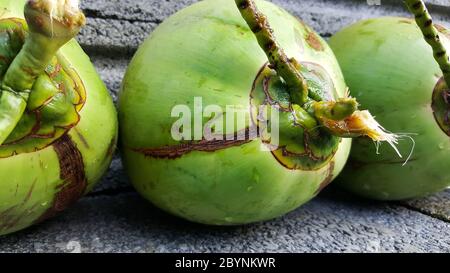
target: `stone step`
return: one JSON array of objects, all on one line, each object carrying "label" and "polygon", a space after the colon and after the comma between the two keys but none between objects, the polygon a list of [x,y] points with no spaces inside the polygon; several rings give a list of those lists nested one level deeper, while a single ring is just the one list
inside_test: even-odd
[{"label": "stone step", "polygon": [[403,205],[407,207],[418,211],[436,218],[446,221],[450,223],[450,189],[440,193],[436,194],[432,196],[425,198],[402,202]]},{"label": "stone step", "polygon": [[113,196],[86,197],[62,215],[40,225],[10,236],[0,238],[0,252],[124,252],[174,252],[178,253],[201,252],[249,252],[253,253],[274,252],[450,252],[450,224],[408,209],[387,204],[356,200],[344,194],[334,194],[332,198],[327,196],[318,198],[301,208],[279,219],[263,223],[239,227],[208,227],[187,222],[171,216],[155,208],[136,194],[129,193]]},{"label": "stone step", "polygon": [[[176,1],[140,0],[114,1],[100,0],[88,0],[83,2],[83,7],[88,16],[88,24],[82,31],[78,39],[84,48],[91,53],[102,53],[112,56],[122,55],[127,56],[133,53],[142,42],[154,29],[159,23],[172,14],[184,7],[198,1],[190,0]],[[398,3],[402,1],[395,1],[379,6],[368,5],[366,1],[355,1],[341,0],[337,1],[325,0],[318,1],[314,0],[274,0],[273,2],[278,4],[296,16],[304,21],[323,36],[327,38],[344,27],[362,19],[383,16],[410,16],[405,7]],[[447,25],[450,20],[450,4],[446,6],[440,5],[438,1],[434,1],[433,12],[436,21]]]},{"label": "stone step", "polygon": [[[241,227],[216,228],[192,224],[171,216],[157,209],[135,193],[126,176],[119,156],[117,154],[109,171],[92,193],[78,202],[75,206],[54,219],[16,234],[0,238],[0,252],[68,252],[80,250],[84,252],[450,252],[450,190],[424,199],[393,203],[375,202],[357,199],[332,187],[303,207],[277,220]],[[91,58],[98,71],[116,100],[127,65],[139,45],[164,19],[197,0],[83,0],[82,6],[88,17],[88,24],[78,39]],[[369,5],[377,0],[273,0],[303,20],[326,38],[330,36],[343,27],[361,19],[382,16],[409,16],[400,0],[381,0],[379,5]],[[429,7],[437,21],[450,26],[450,0],[428,0]]]}]

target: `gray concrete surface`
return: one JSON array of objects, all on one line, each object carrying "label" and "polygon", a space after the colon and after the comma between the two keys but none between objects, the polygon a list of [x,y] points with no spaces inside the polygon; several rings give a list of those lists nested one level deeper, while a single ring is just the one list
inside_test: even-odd
[{"label": "gray concrete surface", "polygon": [[12,236],[0,239],[1,251],[14,252],[183,252],[373,252],[450,252],[450,223],[445,222],[399,206],[357,200],[338,192],[327,192],[321,197],[290,214],[277,220],[241,227],[215,228],[193,224],[168,215],[155,208],[134,193],[123,193],[112,195],[102,195],[86,197],[74,207],[55,219]]},{"label": "gray concrete surface", "polygon": [[[216,252],[450,252],[450,191],[424,199],[398,203],[384,203],[363,201],[332,188],[307,205],[280,219],[264,223],[235,228],[214,228],[192,224],[170,216],[155,208],[136,194],[130,185],[122,168],[120,159],[117,155],[110,169],[96,189],[73,207],[58,217],[40,225],[12,235],[0,238],[0,252]],[[83,0],[82,6],[88,18],[88,25],[82,32],[78,39],[91,58],[115,99],[128,63],[138,46],[153,29],[168,16],[197,0]],[[272,0],[305,21],[326,38],[330,36],[341,28],[360,19],[387,15],[408,16],[399,0],[381,0],[381,5],[368,5],[366,0]],[[429,0],[430,7],[437,21],[450,26],[450,0]]]}]

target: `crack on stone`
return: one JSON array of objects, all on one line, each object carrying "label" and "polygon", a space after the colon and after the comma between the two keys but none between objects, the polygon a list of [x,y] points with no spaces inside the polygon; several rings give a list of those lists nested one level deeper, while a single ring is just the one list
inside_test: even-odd
[{"label": "crack on stone", "polygon": [[148,19],[149,20],[143,19],[133,18],[128,18],[115,14],[105,14],[102,12],[98,10],[87,8],[83,9],[83,11],[86,17],[91,18],[95,18],[109,20],[127,21],[131,23],[138,22],[159,24],[163,22],[163,20],[154,18]]},{"label": "crack on stone", "polygon": [[395,202],[395,204],[406,209],[425,215],[434,219],[435,219],[448,223],[450,223],[450,218],[448,218],[444,216],[437,213],[434,213],[425,209],[422,209],[411,205],[407,203],[405,202],[407,201],[398,201],[400,202]]}]

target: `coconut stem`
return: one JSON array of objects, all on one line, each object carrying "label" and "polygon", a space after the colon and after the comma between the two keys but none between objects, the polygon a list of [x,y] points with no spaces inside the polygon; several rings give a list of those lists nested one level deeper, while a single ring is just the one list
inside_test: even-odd
[{"label": "coconut stem", "polygon": [[256,37],[260,46],[266,54],[273,69],[281,76],[288,86],[291,98],[293,103],[303,106],[308,100],[308,89],[306,80],[297,69],[295,61],[289,59],[286,55],[284,51],[279,45],[274,37],[273,32],[266,18],[257,8],[253,0],[235,0],[237,6],[242,16]]},{"label": "coconut stem", "polygon": [[25,111],[30,94],[35,81],[45,70],[45,69],[60,48],[70,40],[76,36],[85,22],[85,18],[81,11],[77,8],[75,9],[73,3],[78,3],[78,0],[31,0],[26,3],[24,11],[25,15],[30,31],[21,50],[10,65],[3,78],[0,88],[0,145],[2,145],[17,125]]},{"label": "coconut stem", "polygon": [[[256,37],[260,46],[266,54],[272,67],[285,81],[289,91],[293,105],[298,105],[305,108],[301,113],[295,111],[298,117],[303,117],[303,121],[298,122],[307,129],[313,129],[318,127],[310,120],[315,118],[320,119],[323,115],[335,120],[343,120],[351,116],[357,109],[358,103],[353,99],[340,99],[339,102],[318,102],[309,98],[309,92],[307,82],[299,70],[301,64],[296,59],[289,59],[284,51],[277,42],[266,16],[259,11],[253,0],[235,0],[237,6],[241,14]],[[308,109],[310,113],[305,110]]]},{"label": "coconut stem", "polygon": [[352,137],[367,136],[371,138],[375,141],[386,141],[395,146],[397,139],[395,135],[387,133],[373,118],[368,111],[358,111],[358,102],[354,99],[349,97],[341,98],[336,101],[316,101],[309,98],[307,82],[299,70],[300,64],[294,59],[289,59],[274,37],[273,32],[266,18],[257,8],[253,0],[234,0],[242,16],[256,37],[259,44],[266,54],[272,67],[284,80],[288,87],[293,106],[294,117],[297,123],[300,124],[312,134],[320,127],[325,127],[329,133],[339,137]]},{"label": "coconut stem", "polygon": [[450,61],[449,56],[446,49],[444,45],[440,39],[439,33],[435,26],[434,26],[432,18],[426,7],[425,3],[421,0],[404,0],[408,8],[413,14],[417,23],[423,34],[428,44],[432,47],[434,56],[442,71],[446,82],[448,87],[450,87]]},{"label": "coconut stem", "polygon": [[309,121],[313,116],[317,118],[324,115],[328,116],[334,120],[343,120],[353,114],[357,109],[357,102],[353,99],[340,99],[339,102],[325,103],[315,101],[309,98],[309,92],[306,80],[299,70],[301,64],[296,59],[289,59],[282,48],[277,42],[266,16],[261,13],[257,8],[254,0],[235,0],[237,6],[246,22],[255,35],[260,46],[266,54],[272,67],[285,81],[291,97],[292,104],[311,109],[311,117],[306,117],[305,112],[300,116],[306,118],[305,122],[299,122],[308,129],[313,129],[318,126],[311,127],[305,125],[314,123]]}]

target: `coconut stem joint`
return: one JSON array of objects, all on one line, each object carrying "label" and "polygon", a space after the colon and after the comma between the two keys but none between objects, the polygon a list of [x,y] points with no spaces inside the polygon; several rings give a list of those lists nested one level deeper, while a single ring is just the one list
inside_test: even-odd
[{"label": "coconut stem joint", "polygon": [[[346,138],[352,137],[367,136],[377,142],[386,141],[397,150],[395,146],[398,142],[398,136],[385,131],[383,127],[374,119],[368,111],[358,111],[358,102],[352,97],[340,98],[335,101],[331,101],[323,102],[319,95],[315,94],[308,89],[307,82],[299,70],[301,65],[297,60],[288,58],[283,50],[276,41],[271,28],[266,17],[260,13],[253,0],[235,0],[237,6],[242,16],[256,37],[259,44],[266,54],[272,67],[286,83],[290,92],[292,103],[297,104],[304,108],[300,116],[305,117],[306,121],[312,119],[308,114],[312,116],[333,135]],[[300,122],[302,125],[315,123],[309,122]],[[294,112],[298,112],[299,107],[293,107]],[[318,127],[317,126],[310,128],[306,127],[311,131]]]},{"label": "coconut stem joint", "polygon": [[60,48],[69,41],[76,36],[81,28],[85,23],[85,17],[78,7],[78,0],[35,0],[33,1],[28,1],[25,7],[25,17],[29,26],[29,33],[21,50],[9,67],[4,76],[0,89],[0,146],[5,141],[17,125],[25,110],[31,90],[38,76],[43,73],[45,69]]},{"label": "coconut stem joint", "polygon": [[20,230],[59,214],[92,189],[110,165],[117,141],[117,117],[112,99],[88,57],[73,38],[85,23],[85,18],[79,8],[77,0],[0,0],[0,7],[0,236]]}]

